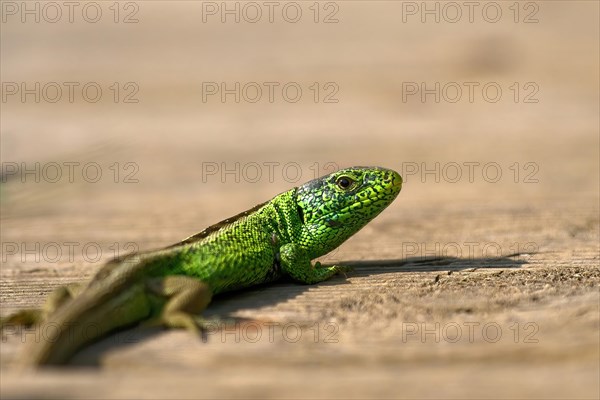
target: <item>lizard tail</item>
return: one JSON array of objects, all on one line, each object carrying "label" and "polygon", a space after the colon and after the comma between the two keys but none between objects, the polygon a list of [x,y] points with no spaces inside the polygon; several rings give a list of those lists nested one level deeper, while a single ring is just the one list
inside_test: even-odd
[{"label": "lizard tail", "polygon": [[152,302],[147,291],[143,280],[132,284],[126,277],[119,274],[113,284],[92,286],[47,317],[44,322],[36,327],[35,339],[25,353],[20,365],[21,369],[26,369],[38,366],[49,365],[57,365],[66,363],[77,350],[86,345],[97,340],[113,331],[131,326],[150,316],[152,311]]}]

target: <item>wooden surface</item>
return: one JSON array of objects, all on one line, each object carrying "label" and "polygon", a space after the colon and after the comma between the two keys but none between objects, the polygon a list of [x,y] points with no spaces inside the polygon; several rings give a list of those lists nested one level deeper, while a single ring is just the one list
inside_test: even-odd
[{"label": "wooden surface", "polygon": [[[97,81],[107,90],[111,82],[137,82],[139,103],[3,101],[2,106],[1,262],[0,314],[40,305],[55,286],[89,279],[106,259],[135,247],[141,250],[168,245],[327,171],[327,166],[380,165],[401,171],[406,181],[398,199],[379,218],[322,261],[352,264],[356,271],[318,285],[306,286],[285,282],[218,297],[205,315],[232,318],[236,325],[210,331],[203,342],[183,332],[136,328],[109,337],[77,353],[69,368],[18,374],[13,367],[31,333],[7,331],[0,348],[1,398],[597,398],[599,394],[600,316],[598,77],[598,6],[597,2],[539,2],[538,24],[516,24],[509,18],[498,22],[422,23],[417,19],[402,23],[402,2],[339,2],[339,24],[290,23],[202,23],[201,2],[140,2],[138,24],[89,23],[23,24],[8,20],[2,27],[2,82]],[[337,82],[339,103],[287,102],[202,101],[202,82],[299,82],[309,94],[312,82]],[[497,82],[504,90],[503,101],[402,101],[402,82]],[[104,177],[94,184],[80,175],[54,183],[22,172],[36,163],[98,163]],[[262,174],[257,180],[206,174],[208,165],[231,168],[259,164]],[[538,103],[514,102],[509,85],[536,82]],[[301,176],[297,181],[282,173],[284,165],[300,166]],[[22,170],[8,175],[5,163],[17,163]],[[463,175],[455,183],[450,172],[457,163]],[[264,163],[278,163],[272,180]],[[501,170],[496,181],[493,168],[482,174],[485,164]],[[419,174],[425,169],[435,169],[438,162],[440,174]],[[472,180],[465,165],[478,165]],[[125,175],[133,171],[136,182],[125,183]],[[508,3],[501,2],[505,15],[511,15]],[[121,171],[115,182],[114,164]]]}]

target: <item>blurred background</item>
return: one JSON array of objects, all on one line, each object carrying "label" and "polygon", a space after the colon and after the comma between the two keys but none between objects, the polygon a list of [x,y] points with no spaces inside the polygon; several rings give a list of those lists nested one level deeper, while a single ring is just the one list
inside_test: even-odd
[{"label": "blurred background", "polygon": [[[458,243],[459,256],[466,257],[467,243],[478,242],[477,257],[482,257],[482,243],[498,243],[498,256],[538,249],[553,254],[539,261],[540,267],[583,265],[598,268],[599,144],[599,4],[591,1],[532,1],[463,2],[361,1],[231,2],[173,1],[22,2],[2,1],[1,51],[1,155],[2,313],[41,302],[43,294],[60,281],[88,278],[113,253],[168,245],[305,181],[351,165],[378,165],[398,170],[404,177],[404,190],[390,209],[335,253],[334,260],[379,260],[439,254],[445,243]],[[584,380],[598,371],[589,368],[590,356],[597,360],[597,319],[590,320],[581,340],[583,360],[568,360],[578,371],[572,387],[521,387],[510,393],[501,383],[472,392],[457,384],[444,394],[459,397],[499,393],[521,397],[548,393],[567,396],[577,386],[581,397],[597,394],[598,382]],[[387,365],[377,354],[400,354],[401,348],[390,344],[368,352],[354,348],[355,357],[342,363],[351,376],[359,375],[364,365]],[[353,392],[360,396],[398,396],[391,376],[390,385]],[[559,364],[539,372],[550,382],[562,375]],[[414,397],[436,394],[425,384],[408,392]],[[595,296],[586,300],[594,315],[598,278],[587,285]],[[414,353],[425,375],[436,365]],[[338,392],[324,383],[315,394],[328,397]],[[97,258],[86,253],[89,242],[102,252]],[[565,336],[544,342],[554,347],[562,345]],[[399,322],[390,317],[385,326],[393,332]],[[327,300],[346,296],[341,292],[325,293]],[[277,319],[277,305],[270,311],[258,311]],[[314,355],[313,362],[319,365],[329,358]],[[342,374],[338,370],[323,370],[324,376]],[[73,257],[68,257],[69,242],[75,242]],[[451,365],[457,358],[452,354],[443,360]],[[513,313],[510,301],[501,312]]]}]

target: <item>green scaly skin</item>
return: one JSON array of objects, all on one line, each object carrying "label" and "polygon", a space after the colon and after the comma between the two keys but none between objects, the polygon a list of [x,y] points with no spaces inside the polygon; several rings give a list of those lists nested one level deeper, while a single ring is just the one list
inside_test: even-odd
[{"label": "green scaly skin", "polygon": [[319,263],[312,264],[311,260],[332,251],[383,211],[400,194],[402,177],[394,171],[377,167],[357,167],[341,170],[280,194],[269,201],[210,227],[199,233],[164,249],[132,255],[109,261],[85,287],[61,287],[50,296],[44,310],[24,310],[2,321],[4,329],[13,324],[39,324],[45,337],[30,347],[22,359],[22,367],[65,363],[81,347],[113,331],[142,322],[189,329],[199,334],[203,323],[198,315],[208,305],[215,294],[273,281],[287,274],[300,283],[313,284],[350,270],[342,266],[323,266]]}]

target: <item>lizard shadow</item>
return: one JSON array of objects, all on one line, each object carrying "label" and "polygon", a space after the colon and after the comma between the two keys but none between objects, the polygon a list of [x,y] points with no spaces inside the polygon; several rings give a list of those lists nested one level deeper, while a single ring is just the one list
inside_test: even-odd
[{"label": "lizard shadow", "polygon": [[[274,283],[260,285],[250,288],[215,296],[208,308],[202,315],[209,320],[215,318],[221,318],[238,323],[246,321],[256,321],[257,318],[245,317],[246,311],[255,314],[257,309],[272,307],[300,296],[312,289],[347,284],[347,278],[343,276],[336,276],[329,280],[315,285],[303,285],[286,278]],[[353,271],[349,273],[349,277],[358,278],[391,273],[436,272],[451,274],[453,272],[464,270],[491,269],[509,269],[518,268],[527,263],[526,257],[520,254],[513,254],[504,257],[486,258],[428,257],[412,257],[400,259],[371,260],[359,261],[341,261],[335,263],[352,267]],[[161,328],[143,328],[136,327],[113,334],[79,351],[73,358],[71,362],[71,366],[85,366],[92,367],[101,365],[103,354],[127,347],[133,344],[148,341],[166,331]],[[265,314],[273,314],[272,310],[266,309]]]},{"label": "lizard shadow", "polygon": [[[341,265],[352,267],[353,271],[348,274],[349,278],[365,277],[383,274],[415,272],[452,272],[464,270],[518,268],[528,262],[519,254],[514,254],[503,257],[485,258],[429,257],[412,257],[401,259],[367,260],[355,261],[339,261],[334,263]],[[303,285],[286,278],[274,283],[261,285],[251,288],[221,295],[215,298],[203,315],[207,316],[215,316],[231,314],[245,310],[271,306],[294,298],[315,287],[337,286],[348,283],[345,276],[337,276],[315,285]],[[324,267],[333,263],[324,263]]]}]

